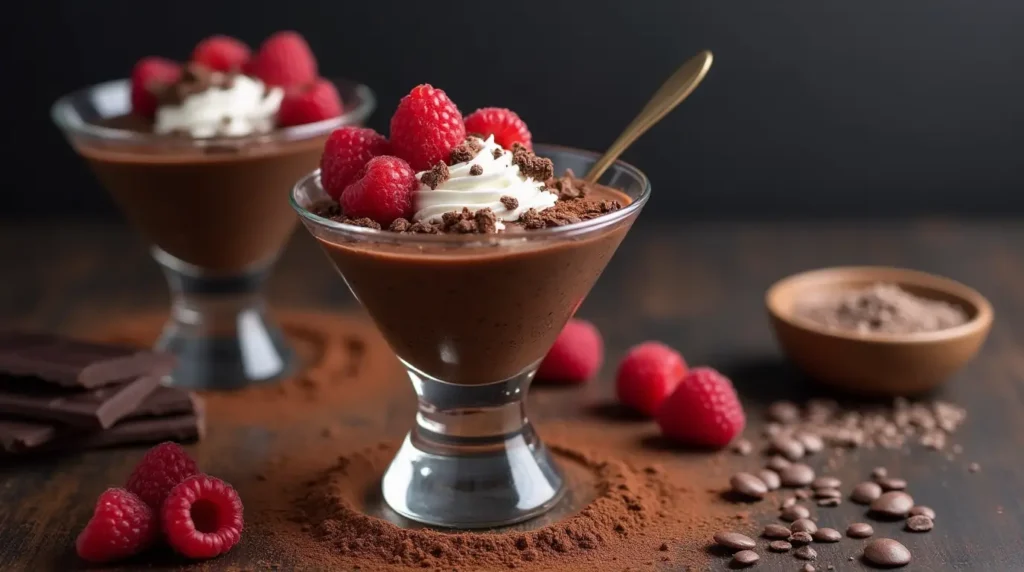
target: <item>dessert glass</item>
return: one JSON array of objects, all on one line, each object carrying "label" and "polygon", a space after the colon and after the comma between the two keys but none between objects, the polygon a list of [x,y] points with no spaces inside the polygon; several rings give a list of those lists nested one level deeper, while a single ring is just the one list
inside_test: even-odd
[{"label": "dessert glass", "polygon": [[74,148],[87,162],[130,222],[152,246],[151,253],[165,274],[171,293],[171,315],[155,347],[177,355],[179,365],[172,374],[170,384],[194,389],[232,389],[283,377],[294,369],[296,358],[280,330],[268,315],[262,288],[279,253],[293,231],[297,218],[280,200],[280,192],[318,164],[324,141],[331,131],[343,125],[361,125],[373,111],[376,101],[369,87],[346,81],[335,81],[347,111],[341,117],[247,136],[200,139],[182,136],[157,135],[130,125],[130,84],[127,79],[98,84],[64,96],[52,106],[51,117]]},{"label": "dessert glass", "polygon": [[[374,320],[406,368],[419,402],[415,423],[382,480],[383,498],[394,511],[416,522],[455,528],[484,528],[506,525],[532,518],[554,507],[566,487],[561,472],[529,422],[525,409],[525,397],[540,361],[597,279],[649,197],[650,185],[642,171],[617,161],[599,182],[628,196],[631,203],[617,211],[570,226],[503,234],[452,235],[400,234],[352,226],[317,216],[309,208],[326,197],[316,171],[299,181],[291,193],[291,204],[335,265],[352,292]],[[536,153],[553,161],[557,173],[569,169],[584,174],[598,157],[593,153],[557,146],[537,146]]]}]

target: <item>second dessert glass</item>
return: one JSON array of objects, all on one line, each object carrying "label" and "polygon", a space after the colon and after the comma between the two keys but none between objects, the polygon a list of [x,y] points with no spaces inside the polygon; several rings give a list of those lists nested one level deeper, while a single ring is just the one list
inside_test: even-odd
[{"label": "second dessert glass", "polygon": [[173,385],[198,389],[232,389],[285,376],[294,368],[295,356],[278,327],[267,314],[262,288],[280,251],[295,227],[296,217],[280,200],[283,190],[291,187],[296,179],[317,166],[327,135],[342,125],[361,125],[375,108],[374,94],[365,86],[345,81],[335,81],[346,111],[341,117],[242,137],[197,138],[154,135],[149,125],[131,115],[130,84],[126,79],[91,86],[61,98],[52,107],[52,117],[78,153],[83,156],[133,226],[152,244],[152,254],[163,270],[171,290],[171,316],[155,348],[176,354],[179,364],[171,377]]},{"label": "second dessert glass", "polygon": [[[415,423],[382,480],[383,498],[395,512],[420,523],[457,528],[482,528],[506,525],[532,518],[555,506],[566,487],[560,470],[530,424],[525,411],[525,397],[539,363],[598,278],[649,197],[651,187],[645,175],[628,164],[616,162],[599,183],[622,192],[629,205],[601,217],[565,227],[496,235],[441,235],[399,234],[347,225],[315,215],[309,208],[326,197],[316,171],[299,181],[291,193],[291,203],[407,369],[419,402]],[[537,155],[552,159],[557,173],[569,169],[585,174],[598,155],[565,147],[537,146]]]}]

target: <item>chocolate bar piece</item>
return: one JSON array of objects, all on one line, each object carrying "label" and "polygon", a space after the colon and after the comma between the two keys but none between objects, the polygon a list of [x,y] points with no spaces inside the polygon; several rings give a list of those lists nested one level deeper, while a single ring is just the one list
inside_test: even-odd
[{"label": "chocolate bar piece", "polygon": [[0,420],[0,446],[6,453],[17,453],[36,448],[52,440],[57,434],[56,428],[51,425],[41,424],[37,422],[10,420]]},{"label": "chocolate bar piece", "polygon": [[169,354],[120,346],[92,343],[50,334],[18,332],[0,332],[0,373],[16,376],[32,376],[67,387],[94,388],[126,381],[160,370],[172,370],[177,360]]},{"label": "chocolate bar piece", "polygon": [[102,387],[90,390],[72,391],[48,384],[36,378],[20,377],[0,378],[0,414],[36,420],[51,421],[88,429],[107,429],[133,412],[159,387],[162,374],[142,376],[123,384]]},{"label": "chocolate bar piece", "polygon": [[200,397],[193,393],[172,387],[160,386],[154,391],[140,404],[138,408],[124,419],[128,420],[149,417],[167,416],[183,414],[194,414],[203,407]]}]

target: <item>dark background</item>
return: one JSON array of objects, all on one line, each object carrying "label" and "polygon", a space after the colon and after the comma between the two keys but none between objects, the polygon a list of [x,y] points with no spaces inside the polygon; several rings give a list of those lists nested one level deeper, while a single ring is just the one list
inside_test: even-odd
[{"label": "dark background", "polygon": [[2,21],[4,92],[2,141],[9,154],[0,214],[15,218],[46,216],[116,217],[111,203],[47,118],[50,104],[63,93],[99,81],[126,76],[136,59],[149,54],[185,59],[196,41],[212,33],[234,34],[254,46],[272,32],[289,27],[304,33],[318,55],[323,75],[357,78],[377,91],[380,105],[369,125],[384,131],[397,99],[423,81],[445,89],[464,112],[488,105],[514,108],[528,123],[536,139],[599,150],[609,144],[671,70],[700,49],[712,49],[717,59],[706,81],[687,102],[640,140],[624,157],[650,174],[656,193],[646,216],[751,217],[941,214],[1015,214],[1024,206],[1024,2],[963,0],[846,1],[792,0],[737,2],[683,0],[464,2],[179,0],[175,2],[64,0],[7,3]]}]

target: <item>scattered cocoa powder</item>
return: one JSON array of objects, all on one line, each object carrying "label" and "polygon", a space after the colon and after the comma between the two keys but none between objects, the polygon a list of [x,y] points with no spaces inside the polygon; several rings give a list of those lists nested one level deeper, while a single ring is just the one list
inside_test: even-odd
[{"label": "scattered cocoa powder", "polygon": [[830,328],[865,333],[907,334],[936,331],[964,324],[969,318],[962,308],[943,301],[924,298],[909,292],[894,284],[876,284],[869,287],[855,290],[821,292],[810,296],[796,305],[796,315]]}]

